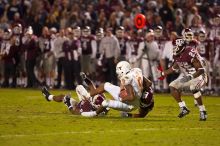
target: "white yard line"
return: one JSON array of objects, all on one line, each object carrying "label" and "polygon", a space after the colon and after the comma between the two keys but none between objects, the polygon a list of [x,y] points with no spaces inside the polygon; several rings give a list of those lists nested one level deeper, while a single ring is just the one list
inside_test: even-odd
[{"label": "white yard line", "polygon": [[133,132],[137,132],[154,131],[162,131],[166,130],[164,131],[170,130],[174,131],[183,130],[217,130],[219,129],[211,128],[145,128],[141,129],[133,129],[129,130],[123,129],[125,130],[121,129],[117,130],[99,131],[71,131],[61,132],[45,133],[28,134],[7,134],[5,135],[1,134],[0,137],[2,138],[17,137],[21,137],[38,136],[49,136],[56,135],[73,134],[86,134],[103,133],[118,133]]}]

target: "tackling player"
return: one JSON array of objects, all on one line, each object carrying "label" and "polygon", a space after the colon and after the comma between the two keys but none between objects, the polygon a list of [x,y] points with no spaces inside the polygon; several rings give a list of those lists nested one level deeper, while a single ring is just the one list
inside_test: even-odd
[{"label": "tackling player", "polygon": [[[96,112],[85,112],[81,114],[88,117],[96,116],[106,107],[112,108],[123,111],[129,112],[137,108],[139,108],[139,112],[136,114],[125,113],[123,114],[127,117],[145,117],[148,113],[148,112],[152,110],[154,106],[153,93],[152,89],[151,88],[152,83],[147,78],[143,77],[142,72],[139,68],[135,68],[131,69],[131,67],[129,63],[125,61],[122,61],[117,64],[116,68],[116,72],[121,82],[121,86],[116,86],[109,83],[104,83],[94,90],[90,90],[90,95],[94,95],[105,92],[106,91],[110,93],[113,96],[114,100],[105,100],[102,104],[99,109],[96,110]],[[86,83],[87,83],[89,79],[85,76],[84,79]]]},{"label": "tackling player", "polygon": [[170,74],[179,69],[180,71],[183,75],[177,78],[177,79],[170,83],[170,87],[172,96],[173,96],[178,103],[181,111],[178,117],[181,118],[188,114],[190,112],[186,106],[185,102],[181,99],[181,92],[184,90],[190,90],[193,94],[196,101],[197,101],[200,113],[200,120],[204,122],[207,118],[207,113],[204,105],[203,104],[202,99],[201,88],[205,86],[208,80],[208,77],[206,73],[202,63],[201,58],[196,49],[196,48],[191,45],[187,45],[186,41],[182,39],[176,39],[174,49],[173,48],[174,61],[173,65],[167,70],[161,72],[161,77],[164,77]]}]

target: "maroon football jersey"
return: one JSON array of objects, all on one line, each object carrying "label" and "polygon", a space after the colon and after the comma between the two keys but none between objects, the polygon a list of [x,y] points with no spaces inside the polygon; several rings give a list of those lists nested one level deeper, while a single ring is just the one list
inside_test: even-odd
[{"label": "maroon football jersey", "polygon": [[88,100],[82,100],[77,104],[76,108],[79,109],[80,112],[86,112],[95,111],[95,110],[90,101]]},{"label": "maroon football jersey", "polygon": [[206,60],[210,60],[210,55],[212,50],[211,50],[213,46],[213,41],[209,40],[204,40],[206,41],[200,42],[199,46],[198,44],[198,50],[200,55],[202,55],[200,56],[206,59]]},{"label": "maroon football jersey", "polygon": [[127,37],[122,37],[124,38],[118,38],[121,51],[121,55],[123,56],[126,55],[127,52],[125,51],[127,51],[126,44],[129,40]]},{"label": "maroon football jersey", "polygon": [[95,41],[95,37],[91,35],[86,37],[83,36],[80,38],[82,50],[82,54],[85,55],[91,55],[92,53],[92,43],[91,43],[94,39]]},{"label": "maroon football jersey", "polygon": [[64,41],[64,42],[62,46],[62,53],[63,51],[65,55],[65,59],[68,59],[69,61],[73,59],[72,43],[72,41],[71,40],[68,40]]},{"label": "maroon football jersey", "polygon": [[42,48],[41,48],[44,54],[45,53],[51,51],[51,44],[50,40],[51,40],[50,36],[44,37],[42,36],[41,40],[40,38],[40,43],[42,43],[42,47],[41,45]]},{"label": "maroon football jersey", "polygon": [[197,50],[196,49],[196,48],[190,46],[186,46],[185,50],[179,55],[178,56],[174,56],[174,61],[178,64],[180,71],[186,75],[190,74],[194,74],[196,71],[194,67],[192,62],[195,57],[197,57],[200,61],[200,55],[199,55]]}]

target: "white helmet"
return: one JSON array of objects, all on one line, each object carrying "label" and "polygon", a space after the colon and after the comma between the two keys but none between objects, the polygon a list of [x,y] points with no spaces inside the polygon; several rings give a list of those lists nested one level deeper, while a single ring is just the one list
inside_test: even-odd
[{"label": "white helmet", "polygon": [[127,74],[131,69],[131,65],[126,61],[121,61],[117,64],[116,68],[116,72],[118,76],[119,79],[123,76]]},{"label": "white helmet", "polygon": [[194,35],[194,34],[190,28],[185,28],[182,32],[183,39],[189,42],[190,41],[193,39]]}]

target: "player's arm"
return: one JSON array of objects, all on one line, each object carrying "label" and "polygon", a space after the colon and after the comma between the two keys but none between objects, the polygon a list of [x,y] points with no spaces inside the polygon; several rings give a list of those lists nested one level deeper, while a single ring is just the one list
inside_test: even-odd
[{"label": "player's arm", "polygon": [[81,73],[82,78],[88,86],[90,91],[91,93],[91,91],[96,89],[95,85],[94,84],[91,79],[90,79],[83,73]]},{"label": "player's arm", "polygon": [[177,68],[179,68],[177,63],[175,61],[172,66],[168,69],[162,72],[161,71],[161,76],[166,76],[170,74],[171,74],[177,70],[179,69]]},{"label": "player's arm", "polygon": [[192,61],[192,63],[194,67],[196,70],[196,71],[192,76],[192,78],[195,78],[205,73],[205,68],[203,67],[201,61],[197,58],[199,57],[194,57]]},{"label": "player's arm", "polygon": [[125,85],[121,87],[121,91],[119,96],[120,96],[122,102],[125,101],[133,101],[135,98],[133,87],[129,84],[130,85]]},{"label": "player's arm", "polygon": [[94,96],[98,94],[101,94],[105,92],[104,85],[105,84],[101,84],[99,87],[95,88],[91,88],[90,91],[90,96]]},{"label": "player's arm", "polygon": [[149,78],[143,77],[143,88],[148,88],[152,86],[152,82],[148,79]]}]

